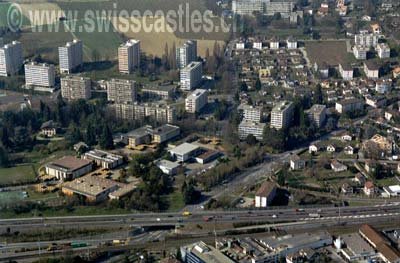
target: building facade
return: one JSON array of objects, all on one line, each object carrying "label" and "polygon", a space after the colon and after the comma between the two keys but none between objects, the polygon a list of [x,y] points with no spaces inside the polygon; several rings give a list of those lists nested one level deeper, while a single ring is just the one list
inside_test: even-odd
[{"label": "building facade", "polygon": [[181,89],[184,90],[191,90],[199,86],[201,82],[202,78],[202,63],[200,62],[191,62],[185,67],[180,71],[180,81]]},{"label": "building facade", "polygon": [[30,62],[32,63],[25,64],[25,77],[26,87],[28,88],[32,87],[38,90],[47,91],[53,91],[55,84],[55,69],[54,65],[48,64],[39,64],[34,62]]},{"label": "building facade", "polygon": [[62,47],[59,47],[58,52],[59,50],[59,58],[60,72],[62,73],[66,73],[70,74],[71,73],[76,69],[83,65],[83,45],[82,41],[76,39],[71,42],[66,43],[66,45]]},{"label": "building facade", "polygon": [[293,115],[293,109],[294,111],[293,102],[283,101],[281,102],[280,102],[272,109],[271,114],[271,128],[280,129],[285,129],[289,127],[290,127],[292,121]]},{"label": "building facade", "polygon": [[132,80],[115,79],[111,79],[107,84],[107,97],[108,101],[111,101],[117,103],[132,103],[136,101],[137,97],[137,89],[136,82]]},{"label": "building facade", "polygon": [[61,91],[62,97],[68,100],[86,99],[85,100],[92,98],[91,97],[91,80],[88,78],[86,78],[78,76],[72,76],[70,75],[63,78],[61,78]]},{"label": "building facade", "polygon": [[193,40],[189,40],[180,47],[179,46],[176,50],[176,56],[177,66],[180,70],[181,69],[185,67],[192,62],[197,60],[197,41]]},{"label": "building facade", "polygon": [[9,44],[5,45],[0,48],[0,76],[4,76],[6,77],[8,76],[17,74],[23,64],[23,52],[22,45],[19,41],[14,41]]},{"label": "building facade", "polygon": [[200,112],[203,108],[208,102],[208,91],[203,89],[196,89],[195,91],[188,95],[188,96],[185,101],[185,110],[190,113],[195,113]]},{"label": "building facade", "polygon": [[118,53],[119,69],[120,73],[131,74],[134,70],[134,69],[139,67],[140,65],[140,61],[141,51],[140,42],[141,41],[132,39],[121,45],[118,49]]}]

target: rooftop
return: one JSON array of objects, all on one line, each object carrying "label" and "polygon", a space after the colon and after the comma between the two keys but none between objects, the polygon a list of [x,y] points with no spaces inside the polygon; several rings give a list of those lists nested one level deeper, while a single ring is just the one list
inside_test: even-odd
[{"label": "rooftop", "polygon": [[78,159],[78,158],[71,156],[65,156],[60,159],[49,163],[47,166],[50,167],[57,169],[60,169],[68,171],[74,171],[91,164],[91,161],[89,160]]},{"label": "rooftop", "polygon": [[63,184],[63,188],[66,188],[73,191],[86,196],[92,196],[94,197],[104,192],[109,190],[111,188],[120,188],[124,186],[124,184],[108,179],[103,178],[92,175],[86,175],[86,176],[73,180],[75,181],[68,182]]},{"label": "rooftop", "polygon": [[164,124],[166,125],[163,125],[154,129],[153,130],[153,134],[158,135],[171,132],[177,130],[181,129],[177,126],[172,125],[168,124]]},{"label": "rooftop", "polygon": [[276,184],[272,182],[268,181],[265,181],[261,186],[256,193],[256,196],[260,196],[265,197],[269,196],[272,191],[276,188]]},{"label": "rooftop", "polygon": [[199,146],[189,143],[187,143],[185,142],[174,148],[169,151],[172,153],[178,155],[183,155],[191,152],[196,150],[200,148]]}]

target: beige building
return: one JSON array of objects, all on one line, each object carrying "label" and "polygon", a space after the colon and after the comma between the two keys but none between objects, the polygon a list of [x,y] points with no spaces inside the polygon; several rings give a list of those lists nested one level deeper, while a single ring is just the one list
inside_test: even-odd
[{"label": "beige building", "polygon": [[30,62],[32,63],[25,64],[25,74],[26,88],[30,88],[32,87],[36,90],[44,91],[48,91],[52,92],[54,90],[55,82],[55,69],[54,65],[48,64],[39,64],[34,62]]},{"label": "beige building", "polygon": [[310,121],[316,124],[317,127],[321,127],[325,121],[326,117],[326,107],[325,105],[315,104],[306,112]]},{"label": "beige building", "polygon": [[195,113],[200,112],[203,108],[208,102],[208,91],[203,89],[196,89],[196,90],[188,95],[185,101],[185,110],[190,113]]},{"label": "beige building", "polygon": [[294,111],[293,103],[288,101],[284,101],[280,102],[272,109],[271,114],[271,128],[282,129],[284,129],[290,127],[292,121],[293,115],[293,109]]},{"label": "beige building", "polygon": [[62,73],[66,73],[71,74],[74,70],[83,65],[83,45],[82,41],[75,39],[71,42],[67,42],[65,46],[61,47],[60,46],[58,50],[59,52],[59,58],[60,72]]},{"label": "beige building", "polygon": [[248,135],[252,135],[258,140],[262,140],[263,138],[263,132],[265,128],[266,124],[264,123],[253,122],[244,120],[239,124],[238,129],[239,138],[243,140],[244,139],[246,139]]},{"label": "beige building", "polygon": [[132,103],[136,101],[137,95],[137,89],[136,82],[132,80],[115,79],[111,79],[107,84],[107,97],[108,101],[111,101],[117,103]]},{"label": "beige building", "polygon": [[120,73],[123,73],[128,74],[132,73],[134,69],[139,67],[140,65],[140,55],[141,53],[140,42],[141,41],[132,39],[121,45],[118,49],[118,53],[119,69]]},{"label": "beige building", "polygon": [[79,177],[92,171],[92,167],[93,165],[92,161],[84,160],[71,156],[65,156],[65,157],[49,163],[45,165],[45,170],[47,175],[53,176],[62,181],[75,179]]},{"label": "beige building", "polygon": [[18,73],[23,64],[23,52],[22,45],[21,43],[17,41],[13,41],[12,43],[5,45],[0,48],[0,76],[5,76],[14,75]]},{"label": "beige building", "polygon": [[158,143],[163,143],[168,141],[180,135],[180,127],[168,124],[167,124],[164,125],[154,129],[153,130],[152,132],[153,142]]},{"label": "beige building", "polygon": [[85,78],[80,76],[76,76],[68,75],[68,76],[61,78],[61,91],[62,97],[68,100],[86,99],[85,100],[92,98],[91,97],[91,81],[89,78]]}]

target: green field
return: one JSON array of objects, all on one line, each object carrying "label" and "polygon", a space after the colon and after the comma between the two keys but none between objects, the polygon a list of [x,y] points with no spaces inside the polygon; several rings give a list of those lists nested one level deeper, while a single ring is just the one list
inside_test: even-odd
[{"label": "green field", "polygon": [[0,185],[6,185],[15,184],[26,183],[35,181],[36,175],[35,171],[35,167],[32,165],[23,165],[25,166],[20,166],[9,168],[0,168]]}]

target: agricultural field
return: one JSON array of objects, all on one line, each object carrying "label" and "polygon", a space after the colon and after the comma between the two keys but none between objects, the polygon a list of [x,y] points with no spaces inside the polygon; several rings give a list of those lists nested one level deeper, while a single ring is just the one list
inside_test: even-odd
[{"label": "agricultural field", "polygon": [[305,47],[308,57],[313,65],[316,61],[319,65],[325,62],[326,64],[335,66],[341,63],[354,63],[355,59],[352,53],[347,53],[347,46],[345,41],[305,41]]}]

